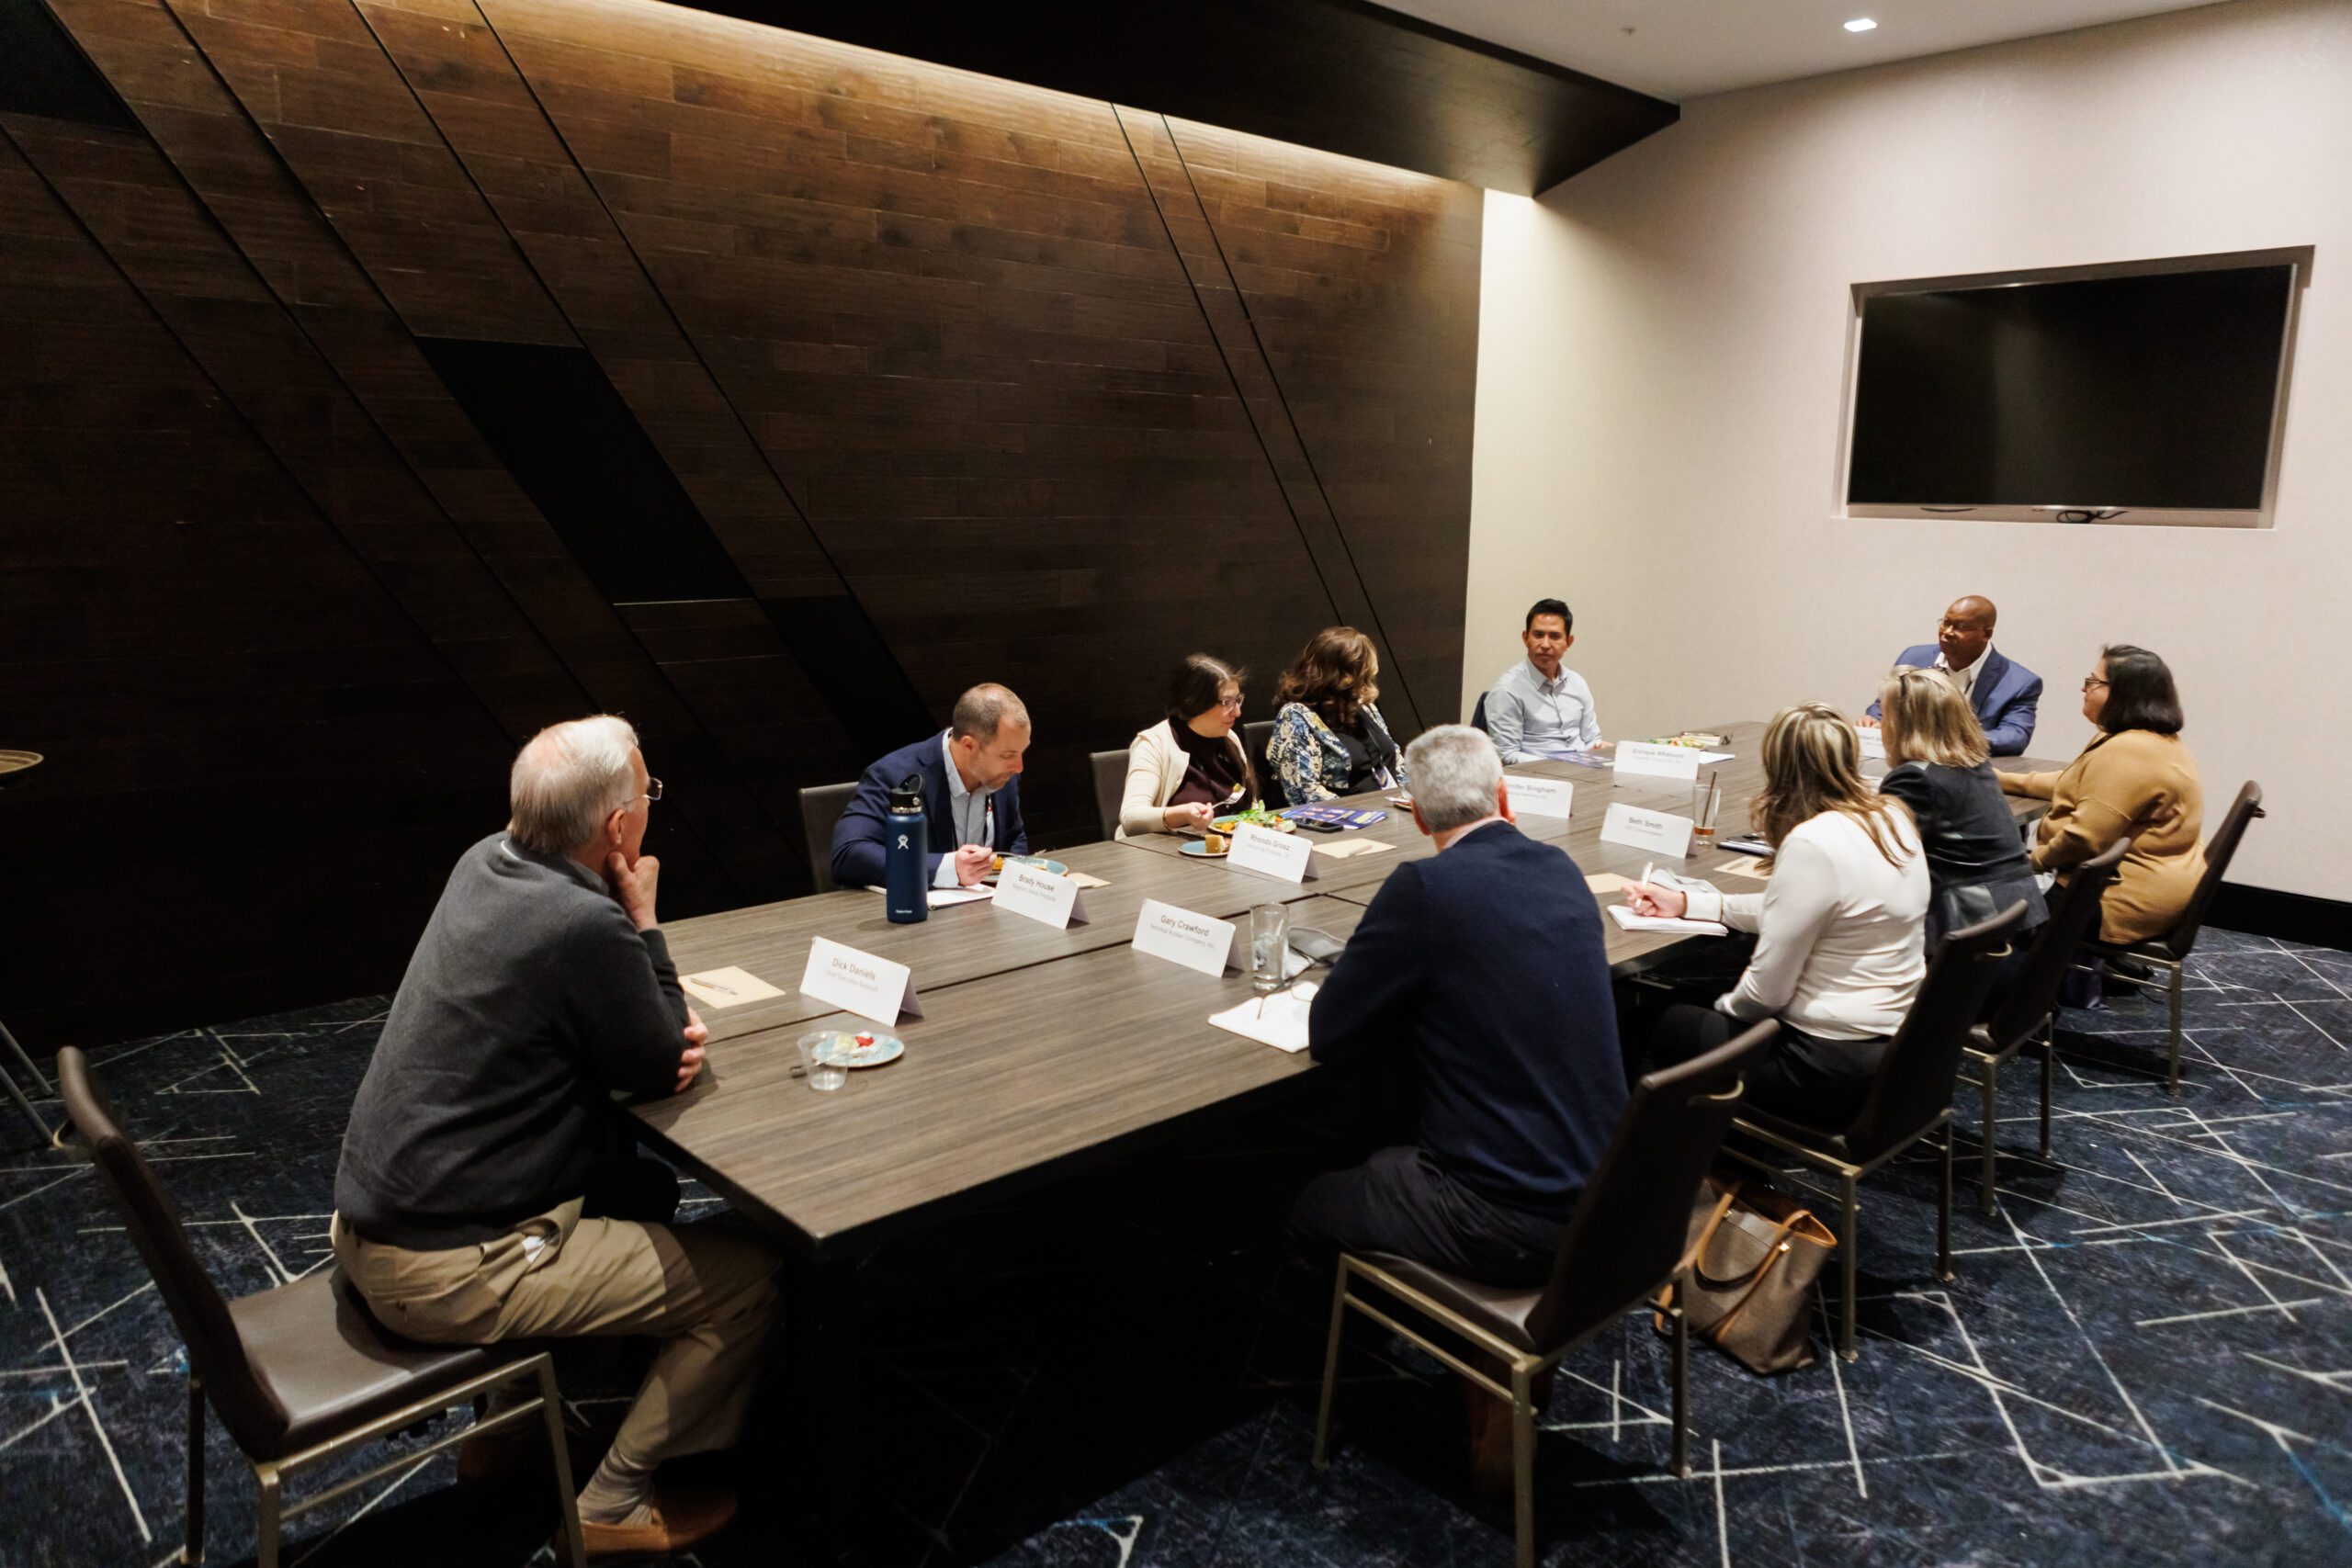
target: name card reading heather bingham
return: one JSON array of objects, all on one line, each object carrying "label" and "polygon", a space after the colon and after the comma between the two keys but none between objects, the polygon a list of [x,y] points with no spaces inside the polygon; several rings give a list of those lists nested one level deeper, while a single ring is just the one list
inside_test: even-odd
[{"label": "name card reading heather bingham", "polygon": [[1317,877],[1312,865],[1312,848],[1301,832],[1288,835],[1246,822],[1236,826],[1227,861],[1231,866],[1294,884]]},{"label": "name card reading heather bingham", "polygon": [[1515,815],[1535,816],[1566,819],[1572,815],[1573,784],[1566,781],[1506,774],[1505,779],[1510,808]]},{"label": "name card reading heather bingham", "polygon": [[1134,949],[1215,977],[1221,977],[1227,969],[1239,967],[1240,939],[1234,922],[1209,918],[1157,900],[1146,899],[1139,913],[1133,940]]},{"label": "name card reading heather bingham", "polygon": [[1600,836],[1600,840],[1654,852],[1670,858],[1686,856],[1694,825],[1688,817],[1642,810],[1621,803],[1609,806]]},{"label": "name card reading heather bingham", "polygon": [[901,1015],[921,1019],[922,1012],[909,966],[887,961],[823,938],[814,938],[800,987],[802,995],[831,1005],[893,1028]]},{"label": "name card reading heather bingham", "polygon": [[1069,878],[1022,862],[1008,860],[1000,871],[995,901],[998,908],[1058,929],[1089,922],[1078,884]]},{"label": "name card reading heather bingham", "polygon": [[1628,741],[1622,741],[1615,750],[1615,770],[1622,774],[1643,774],[1687,781],[1695,780],[1702,759],[1701,752],[1687,747]]}]

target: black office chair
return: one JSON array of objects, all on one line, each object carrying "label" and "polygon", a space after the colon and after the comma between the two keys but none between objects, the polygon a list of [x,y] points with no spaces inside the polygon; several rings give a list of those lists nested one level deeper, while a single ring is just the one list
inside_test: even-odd
[{"label": "black office chair", "polygon": [[[2257,783],[2249,780],[2241,789],[2205,850],[2206,867],[2178,923],[2164,935],[2132,943],[2110,943],[2095,939],[2084,944],[2086,953],[2098,959],[2120,962],[2109,972],[2136,987],[2165,990],[2168,1006],[2167,1091],[2177,1098],[2180,1089],[2182,1056],[2182,987],[2186,964],[2245,830],[2252,820],[2267,815],[2261,805],[2263,791]],[[2164,975],[2161,981],[2132,972],[2133,964]]]},{"label": "black office chair", "polygon": [[[1461,1279],[1419,1262],[1389,1254],[1340,1255],[1312,1458],[1317,1471],[1327,1465],[1329,1430],[1346,1314],[1351,1309],[1397,1333],[1512,1407],[1517,1564],[1533,1568],[1534,1380],[1571,1351],[1629,1310],[1646,1307],[1681,1265],[1695,1197],[1736,1111],[1744,1075],[1763,1058],[1780,1025],[1768,1020],[1703,1055],[1638,1079],[1609,1147],[1565,1229],[1549,1283],[1539,1289],[1493,1287]],[[1677,1474],[1688,1475],[1687,1325],[1679,1306],[1668,1306],[1673,1348],[1672,1465]],[[1509,1385],[1393,1315],[1398,1303],[1507,1367]],[[1359,1280],[1380,1294],[1360,1296],[1350,1287]]]},{"label": "black office chair", "polygon": [[1862,1108],[1851,1126],[1834,1131],[1789,1121],[1748,1105],[1736,1117],[1725,1154],[1775,1176],[1788,1176],[1778,1158],[1760,1156],[1739,1146],[1744,1139],[1839,1179],[1835,1190],[1796,1178],[1796,1184],[1839,1201],[1840,1220],[1837,1231],[1843,1281],[1838,1351],[1848,1360],[1856,1359],[1858,1181],[1931,1134],[1940,1134],[1941,1177],[1939,1203],[1938,1274],[1944,1280],[1951,1277],[1950,1233],[1952,1199],[1951,1101],[1960,1057],[2003,959],[2027,915],[2022,900],[1985,920],[1948,934],[1931,962],[1913,1006],[1887,1047]]},{"label": "black office chair", "polygon": [[1120,807],[1124,793],[1129,753],[1126,749],[1091,752],[1090,757],[1102,839],[1109,840],[1116,836],[1120,821]]},{"label": "black office chair", "polygon": [[836,824],[858,786],[854,783],[803,787],[798,793],[806,842],[813,875],[815,892],[821,893],[837,889],[831,872],[831,841]]},{"label": "black office chair", "polygon": [[1258,783],[1257,792],[1260,798],[1271,804],[1281,805],[1284,798],[1269,760],[1267,749],[1275,728],[1273,720],[1246,722],[1241,728],[1245,749]]},{"label": "black office chair", "polygon": [[1477,700],[1469,721],[1470,725],[1482,732],[1489,732],[1487,717],[1487,694],[1482,692]]},{"label": "black office chair", "polygon": [[[208,1400],[254,1472],[260,1514],[255,1568],[277,1568],[284,1521],[475,1435],[536,1416],[547,1429],[560,1510],[560,1540],[574,1564],[584,1560],[557,1382],[548,1354],[540,1345],[428,1346],[396,1338],[379,1326],[337,1270],[323,1270],[236,1301],[224,1300],[195,1255],[175,1207],[102,1096],[79,1049],[66,1047],[57,1060],[61,1092],[68,1113],[126,1218],[129,1231],[184,1341],[190,1370],[187,1564],[202,1562],[204,1415]],[[283,1481],[296,1472],[336,1458],[356,1445],[390,1437],[505,1384],[535,1382],[532,1396],[289,1506],[282,1496]]]},{"label": "black office chair", "polygon": [[1987,1217],[1995,1213],[1996,1089],[1999,1068],[2030,1043],[2038,1051],[2041,1063],[2040,1155],[2047,1159],[2051,1149],[2052,1080],[2054,1057],[2054,1014],[2061,987],[2074,964],[2078,944],[2098,925],[2100,901],[2132,842],[2127,836],[2077,868],[2051,899],[2047,918],[2009,994],[1998,1001],[1991,1017],[1972,1028],[1962,1058],[1973,1066],[1981,1094],[1981,1209]]}]

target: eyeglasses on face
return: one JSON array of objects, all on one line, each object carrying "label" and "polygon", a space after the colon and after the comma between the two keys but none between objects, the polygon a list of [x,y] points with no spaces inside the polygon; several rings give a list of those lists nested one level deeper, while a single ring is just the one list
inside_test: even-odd
[{"label": "eyeglasses on face", "polygon": [[663,796],[664,786],[662,779],[650,777],[647,788],[641,797],[649,802],[659,802]]},{"label": "eyeglasses on face", "polygon": [[1228,695],[1221,694],[1216,705],[1221,708],[1227,708],[1238,710],[1243,705],[1243,697],[1238,691]]},{"label": "eyeglasses on face", "polygon": [[2105,687],[2110,684],[2106,679],[2093,675],[2085,677],[2082,682],[2082,690],[2087,692],[2095,687]]}]

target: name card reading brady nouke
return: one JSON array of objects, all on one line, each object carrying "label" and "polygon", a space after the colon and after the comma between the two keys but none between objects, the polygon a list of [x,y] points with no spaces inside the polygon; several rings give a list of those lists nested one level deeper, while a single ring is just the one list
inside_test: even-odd
[{"label": "name card reading brady nouke", "polygon": [[1133,940],[1134,949],[1219,978],[1227,969],[1238,967],[1240,940],[1235,923],[1201,915],[1157,900],[1146,899],[1139,913]]},{"label": "name card reading brady nouke", "polygon": [[1236,826],[1227,861],[1231,866],[1294,884],[1315,877],[1311,849],[1303,833],[1284,834],[1247,822]]},{"label": "name card reading brady nouke", "polygon": [[1619,743],[1615,752],[1615,769],[1618,773],[1650,775],[1688,781],[1696,779],[1701,761],[1701,754],[1690,748],[1659,744],[1624,741]]},{"label": "name card reading brady nouke", "polygon": [[1566,781],[1505,774],[1510,807],[1514,815],[1535,816],[1566,819],[1572,815],[1573,784]]},{"label": "name card reading brady nouke", "polygon": [[1601,840],[1655,852],[1674,859],[1686,855],[1694,825],[1688,817],[1642,810],[1621,803],[1609,806],[1600,836]]},{"label": "name card reading brady nouke", "polygon": [[800,988],[804,995],[893,1028],[901,1014],[919,1019],[923,1015],[910,968],[820,937],[814,938]]},{"label": "name card reading brady nouke", "polygon": [[1058,929],[1089,922],[1078,884],[1069,878],[1022,862],[1008,860],[1000,871],[995,902],[997,907]]}]

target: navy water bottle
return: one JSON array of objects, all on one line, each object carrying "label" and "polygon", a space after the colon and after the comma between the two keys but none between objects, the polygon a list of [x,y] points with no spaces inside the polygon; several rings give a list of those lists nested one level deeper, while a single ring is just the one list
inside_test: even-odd
[{"label": "navy water bottle", "polygon": [[886,826],[886,911],[888,921],[908,924],[928,919],[928,829],[919,774],[912,774],[889,790]]}]

